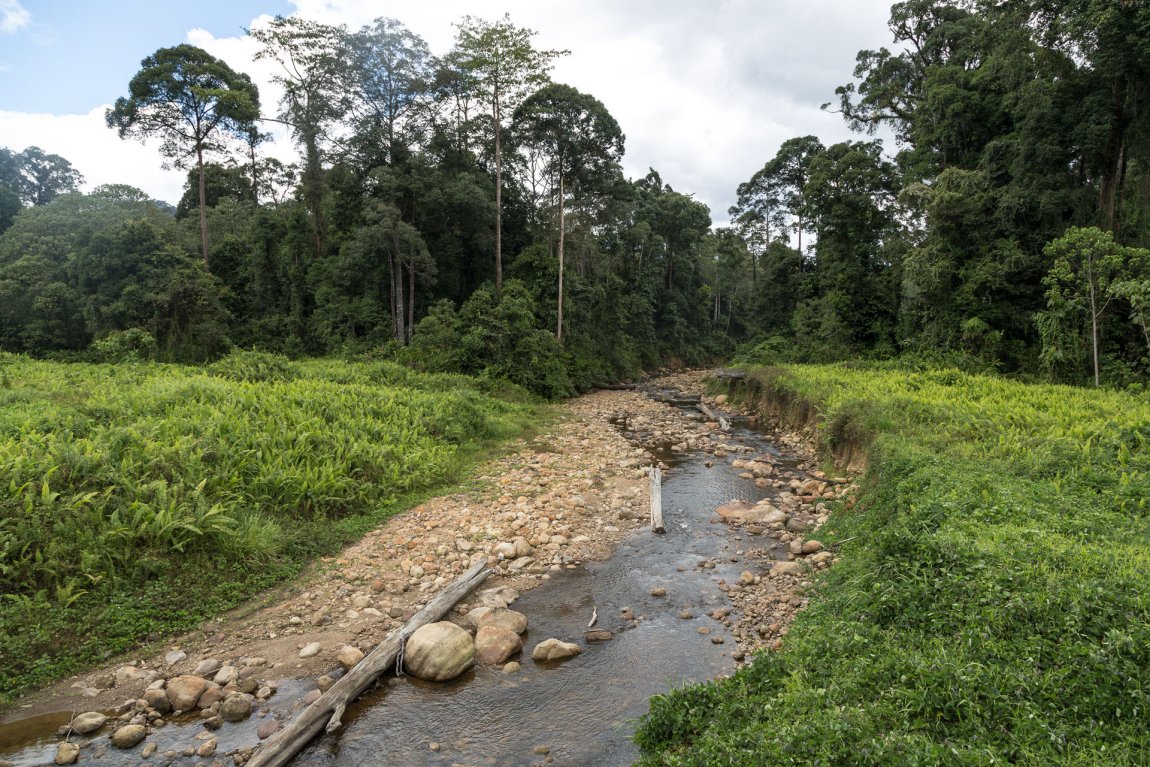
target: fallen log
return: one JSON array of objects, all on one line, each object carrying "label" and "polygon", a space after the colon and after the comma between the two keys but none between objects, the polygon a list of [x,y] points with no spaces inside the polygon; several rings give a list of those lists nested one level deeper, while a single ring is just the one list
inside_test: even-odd
[{"label": "fallen log", "polygon": [[665,528],[663,522],[661,504],[661,470],[657,467],[653,467],[648,470],[651,483],[650,487],[651,509],[651,525],[653,533],[665,534]]},{"label": "fallen log", "polygon": [[598,390],[613,391],[630,391],[635,390],[638,388],[636,384],[623,383],[621,384],[602,384],[596,387]]},{"label": "fallen log", "polygon": [[706,404],[699,402],[698,407],[709,420],[714,421],[718,423],[722,431],[729,431],[730,427],[730,420],[721,414],[711,410]]},{"label": "fallen log", "polygon": [[739,369],[717,369],[712,373],[712,377],[719,379],[737,380],[744,379],[746,375],[746,371]]},{"label": "fallen log", "polygon": [[402,627],[391,634],[317,700],[305,709],[288,725],[259,747],[246,767],[278,767],[287,763],[323,729],[330,733],[342,726],[341,718],[347,706],[371,686],[377,677],[391,668],[400,654],[408,637],[420,627],[440,620],[462,599],[491,574],[483,560],[479,562],[441,592]]}]

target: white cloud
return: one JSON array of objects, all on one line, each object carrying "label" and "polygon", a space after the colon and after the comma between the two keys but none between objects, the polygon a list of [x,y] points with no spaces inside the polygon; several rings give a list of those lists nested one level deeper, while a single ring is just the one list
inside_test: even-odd
[{"label": "white cloud", "polygon": [[18,0],[0,0],[0,33],[10,34],[25,28],[31,24],[32,15],[22,6]]},{"label": "white cloud", "polygon": [[138,187],[154,197],[175,204],[182,195],[185,172],[162,169],[163,159],[154,145],[143,145],[135,141],[121,140],[113,130],[106,127],[104,113],[109,105],[102,105],[85,114],[69,115],[34,114],[0,111],[0,143],[16,151],[32,146],[38,146],[46,152],[64,157],[85,177],[85,190],[104,184],[123,183]]}]

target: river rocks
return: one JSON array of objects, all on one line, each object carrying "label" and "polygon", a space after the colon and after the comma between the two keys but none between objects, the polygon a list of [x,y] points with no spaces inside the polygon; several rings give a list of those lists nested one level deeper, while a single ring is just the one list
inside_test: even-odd
[{"label": "river rocks", "polygon": [[458,676],[471,667],[475,661],[475,647],[468,632],[452,623],[444,621],[425,625],[412,634],[407,642],[404,653],[404,670],[410,675],[430,681],[447,681]]},{"label": "river rocks", "polygon": [[226,694],[220,686],[208,681],[207,687],[197,702],[197,706],[203,709],[211,708],[215,703],[223,700]]},{"label": "river rocks", "polygon": [[613,635],[610,631],[602,630],[590,630],[584,633],[584,639],[589,642],[595,642],[595,643],[613,640]]},{"label": "river rocks", "polygon": [[322,646],[320,642],[310,642],[300,649],[298,656],[305,659],[317,656],[321,652]]},{"label": "river rocks", "polygon": [[769,525],[786,522],[787,518],[786,513],[766,503],[752,505],[743,501],[733,501],[718,508],[716,512],[721,521],[728,523]]},{"label": "river rocks", "polygon": [[167,696],[174,710],[187,711],[195,708],[200,697],[208,688],[208,681],[199,676],[191,675],[182,675],[168,681],[166,692]]},{"label": "river rocks", "polygon": [[805,571],[805,567],[799,562],[790,561],[786,562],[779,562],[773,565],[770,571],[771,576],[785,576],[802,575]]},{"label": "river rocks", "polygon": [[505,608],[480,608],[468,614],[468,618],[472,620],[477,629],[486,626],[495,626],[514,633],[518,635],[524,633],[528,627],[528,618],[521,613]]},{"label": "river rocks", "polygon": [[280,722],[274,717],[268,717],[259,724],[257,731],[257,736],[260,740],[264,740],[268,738],[280,729]]},{"label": "river rocks", "polygon": [[213,678],[213,682],[221,686],[226,686],[235,682],[238,678],[238,670],[235,666],[229,665],[223,665]]},{"label": "river rocks", "polygon": [[201,661],[198,663],[192,673],[197,676],[205,677],[216,674],[222,668],[223,664],[219,659],[210,658]]},{"label": "river rocks", "polygon": [[518,633],[496,625],[481,625],[476,634],[474,642],[476,656],[479,662],[486,665],[500,665],[522,650],[522,640]]},{"label": "river rocks", "polygon": [[578,645],[561,641],[555,638],[551,638],[537,644],[532,653],[533,660],[540,662],[547,662],[564,660],[581,654],[582,650]]},{"label": "river rocks", "polygon": [[507,541],[496,544],[492,549],[492,554],[502,560],[512,560],[516,558],[516,549],[514,543]]},{"label": "river rocks", "polygon": [[125,749],[133,748],[145,739],[147,733],[146,728],[142,725],[134,724],[130,724],[121,727],[114,732],[111,737],[111,741],[112,745],[118,748]]},{"label": "river rocks", "polygon": [[787,530],[794,533],[803,533],[810,529],[810,522],[804,519],[797,517],[792,517],[787,520],[786,527]]},{"label": "river rocks", "polygon": [[820,542],[816,540],[809,540],[802,544],[801,553],[805,555],[816,554],[824,549],[824,545]]},{"label": "river rocks", "polygon": [[96,712],[87,712],[78,715],[73,719],[70,726],[73,731],[79,734],[89,734],[98,730],[103,727],[107,720],[107,716],[102,713]]},{"label": "river rocks", "polygon": [[220,717],[227,722],[238,722],[243,721],[250,717],[253,708],[252,697],[243,693],[230,693],[222,702],[218,712]]},{"label": "river rocks", "polygon": [[650,590],[650,595],[654,597],[665,597],[667,594],[667,589],[663,587],[657,587]]},{"label": "river rocks", "polygon": [[197,747],[195,751],[196,756],[203,758],[211,757],[215,754],[218,747],[218,740],[215,738],[209,738]]},{"label": "river rocks", "polygon": [[337,653],[336,658],[338,662],[345,670],[349,670],[361,661],[365,654],[355,646],[345,645]]},{"label": "river rocks", "polygon": [[151,688],[144,691],[143,698],[149,707],[161,715],[165,715],[169,713],[173,710],[171,702],[165,690],[157,688]]},{"label": "river rocks", "polygon": [[486,589],[479,594],[479,601],[482,606],[495,607],[507,607],[518,599],[519,595],[517,590],[509,586],[502,586]]},{"label": "river rocks", "polygon": [[54,764],[59,765],[69,765],[75,763],[79,757],[80,747],[76,743],[70,742],[62,742],[58,744],[54,759]]}]

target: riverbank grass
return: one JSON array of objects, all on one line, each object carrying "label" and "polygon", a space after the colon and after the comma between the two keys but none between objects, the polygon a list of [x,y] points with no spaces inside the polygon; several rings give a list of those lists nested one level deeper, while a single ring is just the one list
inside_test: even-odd
[{"label": "riverbank grass", "polygon": [[389,362],[292,361],[269,355],[241,352],[204,368],[149,364],[99,365],[51,363],[12,356],[0,356],[0,705],[10,702],[19,691],[102,661],[137,644],[182,631],[291,576],[315,557],[332,553],[432,490],[458,478],[486,447],[524,431],[541,412],[507,386],[459,376],[421,375]]},{"label": "riverbank grass", "polygon": [[831,450],[845,441],[866,442],[870,466],[856,506],[836,511],[819,539],[837,549],[842,561],[814,583],[811,607],[799,616],[780,652],[762,656],[727,680],[685,688],[655,699],[636,736],[644,752],[640,765],[782,764],[863,765],[1140,765],[1150,753],[1150,407],[1145,397],[1118,392],[1023,384],[947,370],[909,372],[892,368],[840,365],[754,371],[733,393],[778,411],[819,413],[823,446]]}]

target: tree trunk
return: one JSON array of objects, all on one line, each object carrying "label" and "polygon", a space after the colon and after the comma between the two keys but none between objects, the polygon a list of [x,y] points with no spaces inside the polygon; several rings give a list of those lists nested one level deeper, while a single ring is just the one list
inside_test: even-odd
[{"label": "tree trunk", "polygon": [[312,218],[314,258],[318,260],[322,255],[326,228],[322,207],[322,168],[319,154],[318,137],[309,131],[305,138],[305,159],[304,186],[306,203]]},{"label": "tree trunk", "polygon": [[395,319],[397,310],[396,298],[397,260],[392,254],[388,254],[387,259],[389,278],[389,308],[390,312],[389,316],[392,324],[392,334],[394,338],[396,323]]},{"label": "tree trunk", "polygon": [[408,266],[408,296],[407,309],[408,313],[406,330],[405,345],[410,344],[413,336],[414,320],[415,288],[415,269],[414,260]]},{"label": "tree trunk", "polygon": [[1115,233],[1117,224],[1117,201],[1119,197],[1124,164],[1125,139],[1130,120],[1127,105],[1130,86],[1127,77],[1121,77],[1113,87],[1113,110],[1110,120],[1110,128],[1106,148],[1106,162],[1099,200],[1100,210],[1104,217],[1106,231]]},{"label": "tree trunk", "polygon": [[209,240],[206,211],[206,183],[202,145],[196,145],[198,175],[199,217],[202,251],[202,255],[206,265],[209,259]]},{"label": "tree trunk", "polygon": [[404,266],[402,260],[396,256],[395,262],[396,266],[395,295],[395,312],[394,316],[395,330],[394,337],[399,344],[403,344],[406,336],[405,325],[406,311],[404,301],[405,297],[403,273],[404,273]]},{"label": "tree trunk", "polygon": [[1089,298],[1091,314],[1092,326],[1093,363],[1094,375],[1094,382],[1096,387],[1100,386],[1099,338],[1098,331],[1098,313],[1096,305],[1095,286],[1091,280],[1089,292]]},{"label": "tree trunk", "polygon": [[256,144],[254,140],[249,144],[253,190],[253,208],[258,211],[259,205],[259,186],[258,169],[256,151]]},{"label": "tree trunk", "polygon": [[563,340],[563,314],[564,292],[564,257],[565,229],[564,180],[561,173],[559,179],[559,226],[558,259],[559,263],[558,286],[557,339],[561,346]]},{"label": "tree trunk", "polygon": [[502,236],[502,168],[501,145],[501,117],[499,101],[499,92],[496,88],[493,99],[493,109],[495,137],[495,146],[496,192],[495,197],[496,209],[495,254],[496,276],[496,295],[500,297],[502,286],[502,263],[501,258]]}]

